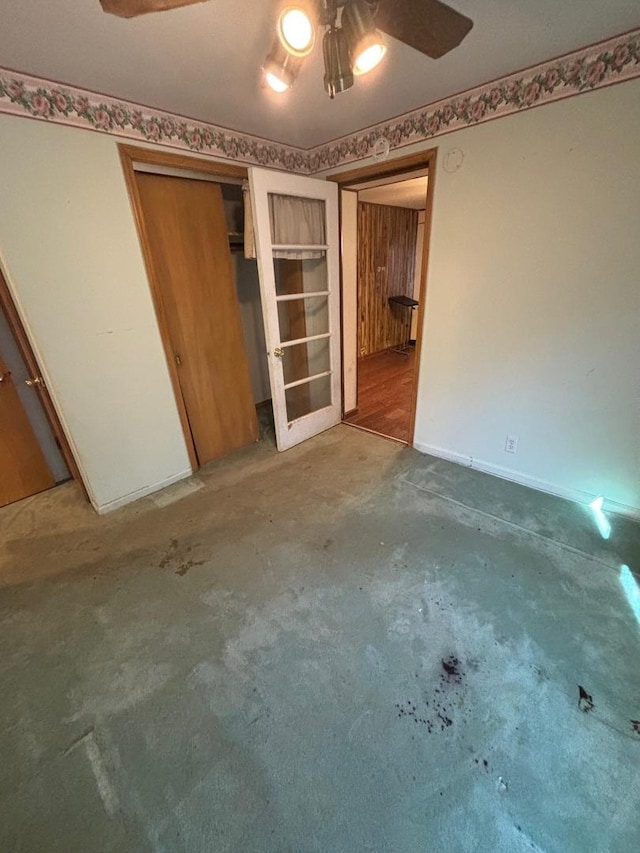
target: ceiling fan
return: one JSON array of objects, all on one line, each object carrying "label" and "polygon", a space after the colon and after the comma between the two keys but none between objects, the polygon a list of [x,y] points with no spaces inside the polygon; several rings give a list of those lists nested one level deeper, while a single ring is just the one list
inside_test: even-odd
[{"label": "ceiling fan", "polygon": [[[444,55],[459,45],[474,25],[472,20],[438,0],[300,0],[284,1],[278,13],[275,41],[263,65],[266,83],[275,91],[284,92],[293,85],[304,59],[314,48],[317,28],[323,27],[324,83],[325,89],[331,98],[353,86],[355,77],[366,73],[378,65],[387,52],[383,32],[434,59]],[[99,0],[104,11],[122,17],[133,17],[151,12],[165,11],[207,0]]]}]

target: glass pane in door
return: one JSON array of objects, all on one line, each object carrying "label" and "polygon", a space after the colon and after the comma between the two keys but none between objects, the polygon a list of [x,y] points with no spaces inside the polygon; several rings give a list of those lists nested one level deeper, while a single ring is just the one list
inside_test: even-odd
[{"label": "glass pane in door", "polygon": [[283,251],[279,257],[274,257],[274,273],[277,298],[284,295],[303,293],[322,292],[328,290],[328,284],[326,252],[315,252],[316,257],[302,258],[291,257],[292,253],[288,252],[286,258]]},{"label": "glass pane in door", "polygon": [[330,355],[330,342],[328,337],[317,340],[309,341],[284,348],[283,365],[284,383],[287,384],[331,370]]},{"label": "glass pane in door", "polygon": [[329,320],[328,299],[327,295],[319,297],[300,298],[278,302],[278,318],[281,343],[324,334],[329,331]]},{"label": "glass pane in door", "polygon": [[290,422],[326,407],[331,406],[332,402],[331,391],[331,375],[326,375],[286,390],[285,394],[287,417]]}]

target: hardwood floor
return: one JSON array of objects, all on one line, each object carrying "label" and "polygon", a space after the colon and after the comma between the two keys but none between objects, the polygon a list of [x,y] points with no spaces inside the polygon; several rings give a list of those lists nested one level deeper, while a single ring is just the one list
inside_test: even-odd
[{"label": "hardwood floor", "polygon": [[406,355],[391,351],[387,351],[361,359],[358,363],[358,410],[356,414],[345,419],[346,423],[361,427],[405,442],[409,441],[409,429],[410,407],[415,359],[414,349],[410,349]]}]

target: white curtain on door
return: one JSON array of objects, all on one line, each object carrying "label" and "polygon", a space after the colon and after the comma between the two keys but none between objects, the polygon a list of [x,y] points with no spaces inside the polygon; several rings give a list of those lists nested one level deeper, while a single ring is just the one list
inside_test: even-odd
[{"label": "white curtain on door", "polygon": [[[325,213],[325,205],[323,200],[276,194],[268,194],[272,241],[274,245],[293,246],[326,246]],[[299,259],[309,259],[323,257],[324,251],[304,250],[295,251],[287,250],[280,251],[274,250],[274,257],[283,257]]]},{"label": "white curtain on door", "polygon": [[[268,198],[272,245],[304,247],[299,249],[273,249],[273,257],[303,260],[321,258],[326,252],[306,247],[326,246],[326,229],[325,204],[322,199],[314,199],[269,193]],[[243,187],[244,199],[244,230],[245,258],[255,258],[255,239],[252,207],[248,185]]]}]

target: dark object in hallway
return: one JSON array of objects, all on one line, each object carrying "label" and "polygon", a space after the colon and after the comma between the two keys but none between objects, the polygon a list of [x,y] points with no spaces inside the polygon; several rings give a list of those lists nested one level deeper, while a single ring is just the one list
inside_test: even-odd
[{"label": "dark object in hallway", "polygon": [[398,296],[393,296],[389,297],[389,303],[395,303],[402,306],[411,308],[415,308],[419,305],[418,301],[407,296],[400,295]]},{"label": "dark object in hallway", "polygon": [[414,375],[415,353],[413,349],[409,349],[405,358],[390,350],[358,360],[358,409],[355,414],[345,419],[347,423],[367,429],[406,442],[410,441],[409,428],[412,384]]},{"label": "dark object in hallway", "polygon": [[406,328],[405,337],[397,347],[392,347],[392,351],[406,355],[411,347],[411,327],[412,325],[411,312],[419,307],[419,302],[412,298],[404,295],[390,296],[388,301],[391,308],[393,309],[395,304],[403,309],[410,309],[407,313],[409,319]]}]

